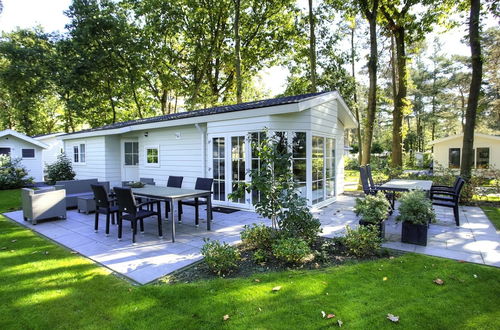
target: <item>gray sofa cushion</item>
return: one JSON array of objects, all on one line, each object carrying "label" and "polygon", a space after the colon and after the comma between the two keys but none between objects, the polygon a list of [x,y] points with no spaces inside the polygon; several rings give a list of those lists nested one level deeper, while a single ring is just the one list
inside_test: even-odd
[{"label": "gray sofa cushion", "polygon": [[92,193],[91,184],[97,184],[99,180],[95,179],[85,179],[83,180],[74,180],[58,181],[57,180],[56,185],[61,185],[65,187],[66,193],[68,195],[79,193]]}]

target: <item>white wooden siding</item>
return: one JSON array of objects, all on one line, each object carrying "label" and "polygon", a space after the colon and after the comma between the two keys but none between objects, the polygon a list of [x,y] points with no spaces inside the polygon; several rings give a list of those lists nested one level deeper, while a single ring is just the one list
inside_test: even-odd
[{"label": "white wooden siding", "polygon": [[33,144],[27,142],[16,137],[11,135],[7,135],[0,139],[0,147],[6,147],[11,148],[11,158],[22,158],[22,149],[35,149],[35,158],[31,159],[22,159],[21,163],[25,167],[28,172],[28,175],[34,178],[35,181],[43,181],[43,174],[42,151],[43,149]]},{"label": "white wooden siding", "polygon": [[76,174],[76,179],[91,179],[96,178],[100,181],[108,181],[106,175],[106,152],[105,139],[104,135],[99,137],[89,137],[84,139],[64,140],[64,146],[66,155],[73,161],[73,146],[81,144],[85,144],[85,164],[71,163]]}]

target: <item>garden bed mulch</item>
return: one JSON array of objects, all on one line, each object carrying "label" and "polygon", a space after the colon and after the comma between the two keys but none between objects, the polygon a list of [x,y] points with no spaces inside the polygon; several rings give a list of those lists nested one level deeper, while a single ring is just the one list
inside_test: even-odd
[{"label": "garden bed mulch", "polygon": [[310,260],[300,265],[295,265],[285,264],[274,258],[270,257],[266,262],[256,263],[253,259],[253,255],[255,251],[245,249],[242,244],[237,246],[240,253],[241,259],[237,269],[230,273],[224,276],[219,276],[210,271],[207,265],[202,260],[159,279],[156,283],[159,284],[191,283],[196,281],[213,279],[221,277],[228,278],[233,278],[248,277],[255,274],[291,270],[307,270],[318,269],[363,261],[371,260],[388,257],[390,253],[385,249],[380,255],[368,258],[360,259],[348,255],[345,247],[339,239],[318,238],[312,248],[314,253]]}]

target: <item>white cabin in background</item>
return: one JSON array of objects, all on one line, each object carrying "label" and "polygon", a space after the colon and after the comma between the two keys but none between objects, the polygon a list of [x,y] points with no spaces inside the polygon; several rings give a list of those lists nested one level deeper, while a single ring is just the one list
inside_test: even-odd
[{"label": "white cabin in background", "polygon": [[57,138],[57,137],[66,133],[52,133],[48,134],[35,136],[33,138],[47,145],[47,147],[42,153],[42,163],[45,167],[45,165],[54,163],[57,159],[58,155],[64,152],[64,146],[63,141]]},{"label": "white cabin in background", "polygon": [[264,128],[285,138],[289,149],[293,154],[293,171],[303,194],[311,205],[320,207],[334,201],[337,195],[343,192],[343,177],[344,129],[356,128],[356,120],[338,92],[322,92],[243,103],[123,122],[59,136],[64,142],[64,150],[72,160],[77,179],[97,178],[101,181],[110,181],[112,186],[121,185],[121,181],[138,180],[142,177],[154,179],[157,185],[165,185],[169,175],[184,176],[183,187],[193,188],[197,177],[214,177],[213,204],[250,209],[258,196],[249,193],[241,200],[229,200],[228,195],[237,183],[249,179],[248,170],[258,166],[259,160],[251,149],[251,139],[257,140],[262,138]]},{"label": "white cabin in background", "polygon": [[10,129],[0,131],[0,155],[8,155],[12,158],[20,158],[22,164],[28,171],[28,175],[34,178],[35,181],[43,181],[43,164],[42,160],[43,158],[42,153],[48,146],[44,143],[21,133]]}]

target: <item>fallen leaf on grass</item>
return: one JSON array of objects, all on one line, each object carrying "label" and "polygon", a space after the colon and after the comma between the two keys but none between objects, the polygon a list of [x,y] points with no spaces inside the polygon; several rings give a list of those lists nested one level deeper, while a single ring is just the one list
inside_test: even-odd
[{"label": "fallen leaf on grass", "polygon": [[479,277],[475,274],[473,274],[473,277],[475,278]]},{"label": "fallen leaf on grass", "polygon": [[229,320],[230,316],[227,314],[223,316],[223,320],[225,321]]},{"label": "fallen leaf on grass", "polygon": [[259,312],[262,312],[262,310],[259,306],[258,310],[259,308]]},{"label": "fallen leaf on grass", "polygon": [[13,242],[13,243],[17,241],[17,239],[14,239],[10,241]]},{"label": "fallen leaf on grass", "polygon": [[383,281],[387,281],[388,278],[387,277],[383,277]]},{"label": "fallen leaf on grass", "polygon": [[441,279],[440,278],[436,278],[433,282],[438,285],[443,285],[444,283],[445,282]]},{"label": "fallen leaf on grass", "polygon": [[326,318],[329,319],[336,317],[334,316],[336,315],[331,313],[327,315]]},{"label": "fallen leaf on grass", "polygon": [[396,316],[390,313],[387,314],[387,319],[389,319],[391,321],[397,323],[395,322],[399,322],[399,316]]},{"label": "fallen leaf on grass", "polygon": [[322,318],[325,318],[326,314],[323,310],[322,312],[321,310]]},{"label": "fallen leaf on grass", "polygon": [[327,282],[323,281],[321,282],[325,285],[327,285]]},{"label": "fallen leaf on grass", "polygon": [[47,251],[45,251],[44,254],[47,255],[50,253]]},{"label": "fallen leaf on grass", "polygon": [[272,290],[273,291],[280,291],[282,287],[280,286],[275,286],[277,287],[273,287]]},{"label": "fallen leaf on grass", "polygon": [[7,247],[2,247],[1,250],[7,250]]},{"label": "fallen leaf on grass", "polygon": [[71,251],[71,254],[78,254],[78,252],[76,251]]},{"label": "fallen leaf on grass", "polygon": [[342,327],[343,323],[340,319],[336,321],[338,322],[337,323],[339,327]]},{"label": "fallen leaf on grass", "polygon": [[253,280],[258,283],[261,281],[258,279]]}]

